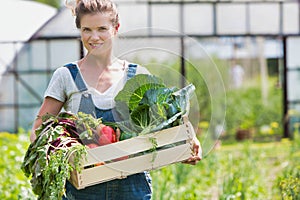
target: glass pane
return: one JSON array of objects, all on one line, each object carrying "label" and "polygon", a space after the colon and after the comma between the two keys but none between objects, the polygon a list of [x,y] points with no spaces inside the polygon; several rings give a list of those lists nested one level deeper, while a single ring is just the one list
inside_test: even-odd
[{"label": "glass pane", "polygon": [[[1,43],[0,41],[0,74],[5,71],[5,68],[10,66],[13,60],[20,49],[22,48],[23,44],[22,42],[18,43]],[[11,68],[13,67],[12,65]]]},{"label": "glass pane", "polygon": [[78,60],[80,57],[80,45],[79,40],[74,40],[76,39],[72,40],[52,40],[50,44],[50,67],[53,69],[62,66],[67,63],[70,62]]},{"label": "glass pane", "polygon": [[0,132],[13,132],[15,128],[15,118],[14,109],[7,108],[0,108],[0,119],[1,123]]},{"label": "glass pane", "polygon": [[0,80],[1,87],[0,88],[0,104],[10,104],[14,102],[14,84],[16,80],[15,79],[13,75],[9,74],[9,75],[2,76]]},{"label": "glass pane", "polygon": [[30,58],[29,69],[33,69],[44,70],[46,69],[47,61],[47,46],[46,41],[33,41],[30,46],[30,50],[29,52],[25,52],[23,53],[28,53],[30,54]]},{"label": "glass pane", "polygon": [[245,34],[246,32],[246,23],[247,25],[246,18],[246,6],[243,4],[232,4],[234,5],[228,4],[217,4],[217,33],[220,34]]},{"label": "glass pane", "polygon": [[300,82],[300,71],[289,71],[287,75],[288,89],[288,100],[292,101],[295,100],[300,100],[300,92],[299,88]]},{"label": "glass pane", "polygon": [[116,56],[122,59],[126,59],[132,62],[137,62],[142,65],[149,63],[147,62],[158,61],[163,62],[171,58],[175,55],[179,55],[180,51],[180,40],[177,38],[132,38],[128,39],[119,39],[115,47],[115,52],[114,50]]},{"label": "glass pane", "polygon": [[143,4],[139,4],[139,5],[134,4],[126,5],[122,4],[118,6],[118,8],[120,16],[120,34],[131,35],[137,35],[137,34],[141,35],[147,34],[147,29],[144,28],[148,27],[148,9],[147,5]]},{"label": "glass pane", "polygon": [[72,14],[71,10],[66,8],[67,9],[63,9],[57,13],[57,15],[48,22],[49,23],[34,35],[37,37],[42,37],[51,38],[56,37],[54,38],[65,37],[79,37],[79,31],[76,27],[75,23],[75,19],[73,15]]},{"label": "glass pane", "polygon": [[259,4],[251,4],[249,5],[250,15],[250,32],[254,34],[256,33],[259,34],[259,33],[264,34],[270,34],[274,33],[275,34],[279,32],[280,31],[279,22],[279,5],[274,3],[274,4],[261,3]]},{"label": "glass pane", "polygon": [[21,75],[20,78],[23,81],[18,83],[18,100],[20,104],[25,104],[40,103],[43,99],[44,92],[47,86],[48,81],[47,80],[47,75],[45,74],[28,74],[24,75]]},{"label": "glass pane", "polygon": [[204,35],[213,34],[213,9],[211,4],[186,4],[184,7],[184,32],[188,34],[197,34]]},{"label": "glass pane", "polygon": [[164,4],[162,5],[153,5],[152,8],[152,27],[155,29],[151,31],[153,32],[151,33],[158,34],[178,34],[180,30],[179,25],[180,20],[179,11],[179,5],[177,4]]},{"label": "glass pane", "polygon": [[290,34],[295,33],[299,33],[299,8],[297,3],[287,3],[283,4],[283,32],[287,34],[288,33]]},{"label": "glass pane", "polygon": [[300,104],[289,104],[289,112],[290,116],[295,116],[299,117],[300,120]]},{"label": "glass pane", "polygon": [[28,108],[20,108],[19,111],[19,127],[21,127],[25,129],[26,130],[30,130],[33,124],[33,122],[37,115],[39,107],[37,106],[38,107]]},{"label": "glass pane", "polygon": [[287,40],[287,67],[290,68],[296,68],[300,67],[300,58],[299,54],[300,48],[300,37],[289,37]]}]

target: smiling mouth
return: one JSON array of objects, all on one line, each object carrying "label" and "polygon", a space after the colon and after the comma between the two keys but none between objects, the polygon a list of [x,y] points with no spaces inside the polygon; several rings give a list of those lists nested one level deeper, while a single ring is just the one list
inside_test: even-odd
[{"label": "smiling mouth", "polygon": [[90,46],[93,48],[97,48],[101,46],[102,44],[101,43],[97,44],[91,44],[90,42]]}]

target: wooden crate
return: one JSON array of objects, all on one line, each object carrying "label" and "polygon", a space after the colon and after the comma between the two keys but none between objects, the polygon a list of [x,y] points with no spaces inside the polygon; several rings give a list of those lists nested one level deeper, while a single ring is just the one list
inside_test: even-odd
[{"label": "wooden crate", "polygon": [[[120,179],[125,178],[130,175],[146,171],[157,169],[170,164],[183,161],[189,158],[192,154],[192,139],[195,135],[193,127],[186,117],[184,117],[182,125],[163,130],[153,133],[139,136],[125,140],[119,142],[97,147],[92,149],[88,149],[87,159],[84,163],[81,172],[73,171],[69,181],[78,189],[82,189],[89,186],[115,179]],[[150,138],[154,138],[157,143],[157,147],[155,151],[149,152],[153,145]],[[103,165],[99,165],[99,163],[104,163]]]}]

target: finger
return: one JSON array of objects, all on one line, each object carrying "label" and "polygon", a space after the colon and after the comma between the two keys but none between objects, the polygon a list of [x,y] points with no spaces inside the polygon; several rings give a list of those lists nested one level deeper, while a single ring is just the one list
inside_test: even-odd
[{"label": "finger", "polygon": [[190,164],[194,165],[198,163],[196,162],[199,162],[201,160],[199,156],[195,156],[191,157],[185,161],[181,162],[185,164]]},{"label": "finger", "polygon": [[185,164],[196,165],[198,161],[196,160],[192,160],[183,162]]},{"label": "finger", "polygon": [[120,137],[121,133],[119,128],[117,128],[116,131],[116,140],[119,141],[120,139]]}]

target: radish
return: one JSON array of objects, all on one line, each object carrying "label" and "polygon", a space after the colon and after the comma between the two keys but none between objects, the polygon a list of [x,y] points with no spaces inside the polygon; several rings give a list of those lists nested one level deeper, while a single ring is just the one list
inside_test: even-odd
[{"label": "radish", "polygon": [[112,127],[104,125],[100,125],[102,126],[101,128],[97,128],[98,132],[97,132],[99,137],[98,141],[99,145],[103,145],[110,144],[116,142],[117,142],[117,138],[116,133]]}]

